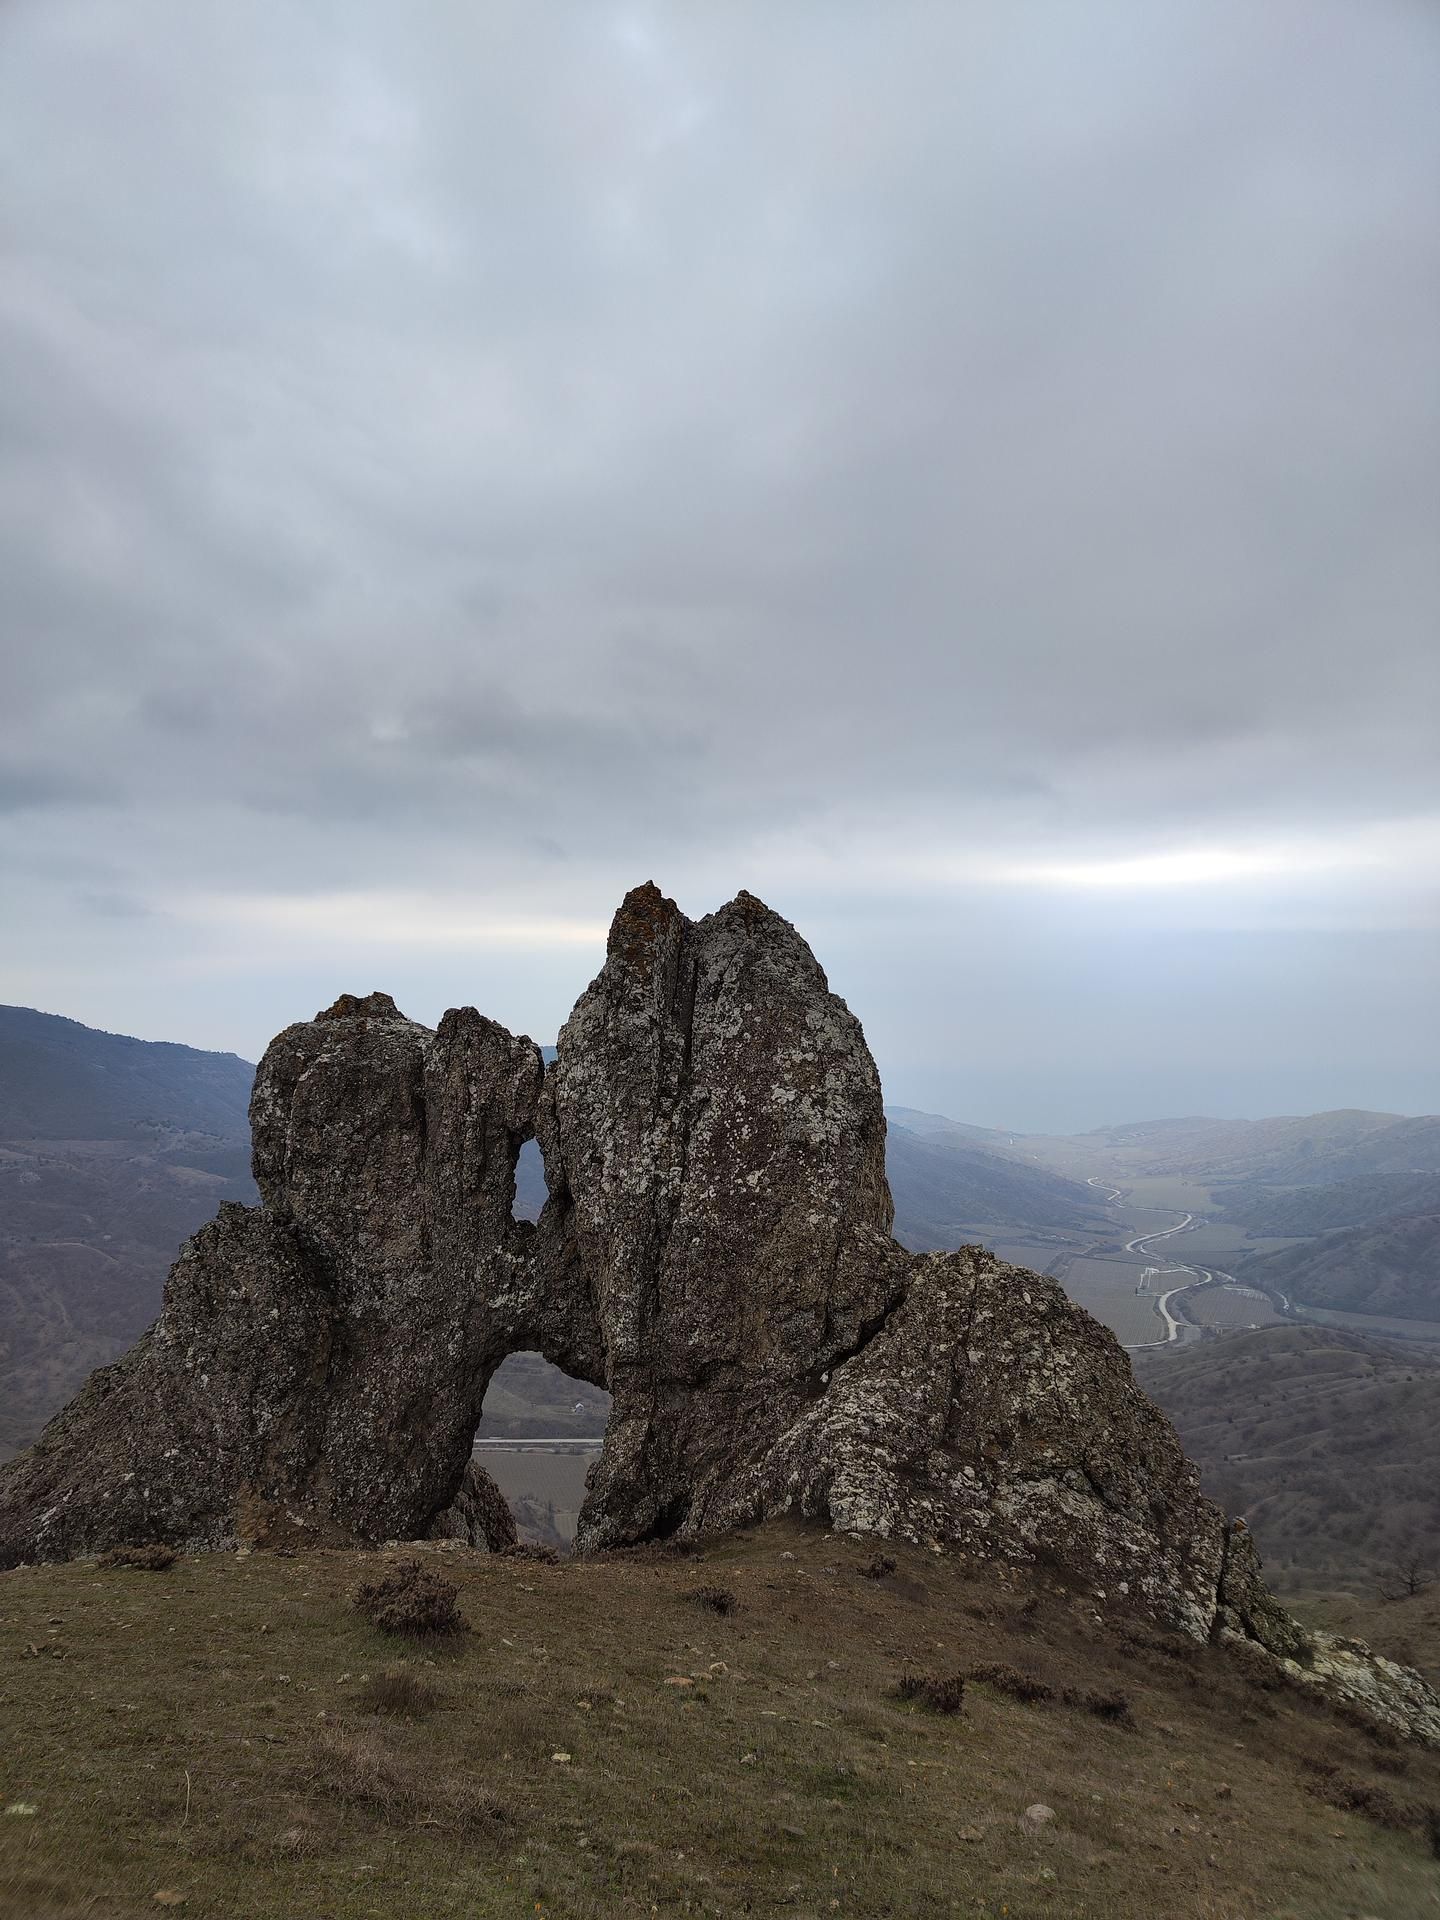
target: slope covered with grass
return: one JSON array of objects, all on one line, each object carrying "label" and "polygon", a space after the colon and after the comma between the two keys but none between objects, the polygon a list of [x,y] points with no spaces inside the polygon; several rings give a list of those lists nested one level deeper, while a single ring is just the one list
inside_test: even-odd
[{"label": "slope covered with grass", "polygon": [[349,1603],[376,1556],[200,1557],[157,1573],[76,1564],[0,1576],[0,1786],[15,1812],[0,1820],[0,1912],[7,1920],[146,1915],[183,1900],[186,1916],[423,1916],[428,1920],[550,1915],[582,1920],[661,1914],[1157,1916],[1335,1920],[1362,1912],[1391,1920],[1427,1911],[1436,1882],[1423,1811],[1440,1797],[1437,1757],[1402,1749],[1294,1690],[1259,1684],[1251,1663],[1112,1618],[1094,1595],[1060,1591],[1048,1579],[779,1526],[690,1557],[655,1550],[557,1566],[430,1547],[420,1557],[455,1580],[470,1632],[429,1646],[386,1640]]}]

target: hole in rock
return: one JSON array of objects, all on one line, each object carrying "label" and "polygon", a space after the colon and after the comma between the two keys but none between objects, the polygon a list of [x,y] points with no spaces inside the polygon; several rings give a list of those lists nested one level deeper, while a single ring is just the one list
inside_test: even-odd
[{"label": "hole in rock", "polygon": [[512,1206],[512,1217],[517,1221],[534,1222],[538,1220],[548,1195],[543,1159],[537,1141],[531,1139],[524,1142],[520,1149],[515,1172],[515,1191]]},{"label": "hole in rock", "polygon": [[578,1513],[584,1497],[586,1473],[600,1451],[610,1410],[610,1397],[603,1389],[569,1376],[534,1352],[510,1354],[490,1379],[475,1440],[475,1458],[497,1482],[515,1518],[520,1538],[568,1554],[573,1548]]}]

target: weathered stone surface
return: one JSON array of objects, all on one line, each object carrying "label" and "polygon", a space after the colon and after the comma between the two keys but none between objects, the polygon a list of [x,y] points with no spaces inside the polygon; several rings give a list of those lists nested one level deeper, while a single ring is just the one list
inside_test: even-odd
[{"label": "weathered stone surface", "polygon": [[422,1537],[457,1496],[489,1376],[515,1342],[515,1270],[525,1271],[526,1233],[510,1219],[515,1156],[531,1129],[543,1071],[538,1050],[467,1008],[447,1014],[436,1034],[401,1016],[387,995],[344,997],[314,1021],[287,1028],[265,1053],[252,1096],[254,1164],[262,1209],[227,1208],[183,1249],[168,1281],[162,1318],[131,1354],[100,1373],[0,1478],[0,1565],[151,1538],[194,1549],[271,1535],[278,1524],[356,1540]]},{"label": "weathered stone surface", "polygon": [[472,1547],[498,1551],[517,1544],[517,1532],[513,1516],[496,1482],[472,1459],[467,1465],[459,1488],[451,1505],[432,1521],[426,1537],[439,1540],[458,1540]]},{"label": "weathered stone surface", "polygon": [[1440,1747],[1440,1700],[1415,1671],[1374,1653],[1365,1642],[1320,1631],[1312,1635],[1305,1662],[1287,1661],[1287,1670],[1300,1682],[1366,1711],[1371,1717],[1431,1746]]},{"label": "weathered stone surface", "polygon": [[[1440,1708],[1417,1677],[1334,1647],[1322,1655],[1266,1590],[1249,1533],[1204,1498],[1171,1426],[1138,1390],[1119,1344],[1050,1282],[975,1249],[911,1256],[892,1241],[880,1085],[861,1030],[794,929],[747,893],[696,923],[649,885],[629,894],[613,922],[605,963],[562,1030],[554,1063],[470,1008],[448,1013],[434,1033],[404,1018],[385,994],[351,997],[277,1037],[258,1070],[251,1114],[261,1209],[228,1208],[181,1252],[157,1327],[117,1366],[104,1370],[0,1478],[0,1565],[150,1539],[191,1547],[285,1538],[513,1540],[513,1521],[470,1451],[486,1384],[506,1353],[531,1348],[613,1394],[612,1420],[579,1521],[582,1547],[703,1533],[794,1512],[849,1531],[1053,1566],[1105,1605],[1136,1608],[1198,1637],[1244,1636],[1428,1738]],[[516,1155],[533,1131],[542,1145],[550,1196],[536,1227],[512,1219]]]},{"label": "weathered stone surface", "polygon": [[561,1032],[538,1127],[551,1197],[537,1234],[546,1267],[578,1274],[602,1333],[613,1414],[580,1521],[583,1545],[611,1544],[705,1527],[711,1505],[735,1471],[737,1446],[763,1449],[806,1404],[822,1371],[863,1342],[904,1289],[905,1258],[889,1239],[892,1211],[884,1171],[884,1122],[879,1081],[858,1021],[827,989],[824,974],[795,930],[748,893],[696,924],[650,885],[629,894],[611,927],[606,963]]},{"label": "weathered stone surface", "polygon": [[1110,1603],[1138,1606],[1201,1638],[1232,1614],[1256,1637],[1291,1652],[1302,1636],[1264,1589],[1252,1556],[1232,1551],[1231,1524],[1206,1497],[1168,1422],[1138,1389],[1119,1343],[1050,1281],[1005,1264],[978,1246],[908,1261],[905,1297],[861,1351],[835,1368],[822,1391],[784,1434],[736,1475],[710,1523],[728,1526],[787,1511],[824,1519],[837,1529],[1061,1568]]}]

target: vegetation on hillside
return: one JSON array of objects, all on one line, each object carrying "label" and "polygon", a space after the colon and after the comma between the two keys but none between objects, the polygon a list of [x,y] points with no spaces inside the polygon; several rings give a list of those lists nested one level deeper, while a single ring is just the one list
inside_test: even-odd
[{"label": "vegetation on hillside", "polygon": [[1440,1567],[1440,1495],[1436,1435],[1440,1433],[1440,1364],[1349,1333],[1288,1325],[1134,1357],[1139,1381],[1173,1421],[1210,1494],[1232,1513],[1246,1518],[1255,1534],[1269,1579],[1287,1591],[1346,1586],[1369,1592],[1410,1556]]},{"label": "vegetation on hillside", "polygon": [[0,1705],[10,1737],[0,1758],[8,1816],[0,1820],[0,1914],[11,1920],[154,1913],[325,1920],[407,1914],[431,1920],[614,1920],[656,1915],[913,1916],[958,1913],[1030,1920],[1108,1920],[1135,1913],[1181,1920],[1399,1920],[1422,1910],[1435,1884],[1426,1813],[1440,1798],[1440,1757],[1406,1747],[1226,1651],[1159,1634],[1041,1576],[896,1548],[877,1563],[873,1544],[779,1526],[690,1557],[653,1549],[560,1566],[435,1546],[405,1549],[453,1581],[469,1632],[412,1644],[372,1628],[352,1601],[390,1556],[201,1556],[156,1574],[75,1564],[0,1575]]},{"label": "vegetation on hillside", "polygon": [[1283,1249],[1246,1263],[1245,1281],[1281,1291],[1301,1305],[1335,1311],[1440,1322],[1440,1213],[1390,1220],[1381,1224],[1328,1235],[1317,1241]]},{"label": "vegetation on hillside", "polygon": [[16,1008],[0,1008],[0,1459],[26,1443],[96,1366],[110,1361],[131,1344],[158,1314],[165,1274],[183,1241],[228,1200],[252,1201],[247,1108],[252,1069],[234,1057],[96,1032],[69,1020]]}]

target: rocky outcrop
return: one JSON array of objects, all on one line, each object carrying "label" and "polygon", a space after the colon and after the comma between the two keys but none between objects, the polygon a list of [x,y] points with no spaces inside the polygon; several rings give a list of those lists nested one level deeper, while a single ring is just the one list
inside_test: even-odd
[{"label": "rocky outcrop", "polygon": [[495,1481],[472,1459],[467,1465],[459,1488],[450,1507],[433,1519],[427,1531],[427,1537],[438,1540],[455,1540],[471,1547],[489,1551],[501,1551],[519,1543],[514,1517]]},{"label": "rocky outcrop", "polygon": [[[322,1539],[422,1538],[456,1498],[470,1455],[486,1383],[515,1340],[514,1272],[525,1267],[524,1235],[510,1218],[514,1159],[531,1129],[543,1071],[538,1050],[467,1008],[447,1014],[436,1034],[404,1018],[387,995],[346,996],[313,1021],[286,1029],[265,1053],[250,1107],[260,1209],[229,1206],[184,1248],[169,1277],[161,1319],[128,1356],[100,1372],[0,1478],[0,1565],[150,1539],[192,1549],[269,1536],[277,1525]],[[483,1510],[505,1509],[497,1489]],[[507,1524],[494,1544],[514,1539]]]},{"label": "rocky outcrop", "polygon": [[[695,923],[650,885],[629,894],[613,922],[604,967],[570,1015],[547,1073],[536,1048],[468,1008],[447,1014],[434,1033],[404,1018],[385,995],[351,998],[278,1036],[260,1065],[251,1111],[260,1209],[228,1208],[181,1253],[158,1325],[120,1365],[98,1374],[29,1452],[0,1473],[0,1565],[146,1539],[203,1547],[295,1528],[358,1541],[439,1536],[504,1545],[514,1531],[498,1492],[472,1462],[471,1442],[490,1375],[508,1352],[530,1348],[612,1392],[612,1419],[579,1522],[587,1548],[710,1532],[789,1512],[947,1552],[1045,1563],[1108,1603],[1134,1607],[1198,1637],[1242,1636],[1303,1664],[1311,1645],[1265,1589],[1249,1534],[1204,1498],[1171,1426],[1138,1390],[1119,1344],[1050,1282],[975,1249],[911,1256],[892,1241],[879,1081],[861,1030],[794,929],[747,893]],[[512,1219],[516,1156],[533,1131],[543,1152],[550,1195],[536,1227]]]},{"label": "rocky outcrop", "polygon": [[1112,1603],[1137,1606],[1201,1638],[1231,1625],[1279,1651],[1297,1652],[1304,1637],[1265,1590],[1247,1540],[1199,1490],[1199,1479],[1168,1423],[1135,1385],[1124,1352],[1109,1333],[1069,1301],[1055,1283],[1014,1268],[976,1247],[913,1261],[904,1299],[862,1351],[837,1366],[812,1404],[735,1479],[710,1521],[721,1526],[788,1511],[824,1519],[842,1531],[900,1537],[941,1550],[1053,1565]]},{"label": "rocky outcrop", "polygon": [[605,1380],[614,1400],[604,1451],[591,1479],[581,1522],[581,1543],[594,1546],[702,1530],[737,1469],[737,1454],[764,1453],[813,1396],[823,1373],[867,1339],[903,1294],[908,1261],[891,1240],[880,1083],[857,1019],[828,991],[824,975],[796,931],[747,893],[697,925],[652,886],[633,891],[614,918],[605,965],[561,1031],[538,1126],[551,1197],[537,1231],[545,1264],[581,1277],[604,1341]]}]

